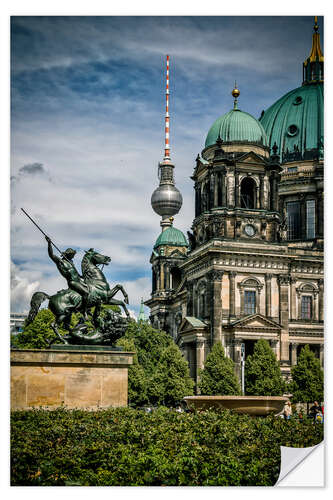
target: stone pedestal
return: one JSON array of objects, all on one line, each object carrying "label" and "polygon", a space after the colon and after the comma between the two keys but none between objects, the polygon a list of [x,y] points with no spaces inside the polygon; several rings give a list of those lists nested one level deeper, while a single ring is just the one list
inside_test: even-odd
[{"label": "stone pedestal", "polygon": [[47,350],[22,350],[16,349],[11,351],[11,410],[28,409],[34,407],[47,407],[51,409],[61,406],[91,410],[101,408],[127,406],[128,390],[128,367],[133,363],[133,353],[91,346],[58,346]]}]

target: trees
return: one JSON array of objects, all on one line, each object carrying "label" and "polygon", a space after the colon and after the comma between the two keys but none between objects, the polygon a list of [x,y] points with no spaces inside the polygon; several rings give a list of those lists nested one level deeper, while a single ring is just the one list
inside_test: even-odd
[{"label": "trees", "polygon": [[130,348],[136,352],[133,365],[129,370],[129,397],[131,405],[138,406],[145,404],[159,404],[174,405],[186,395],[192,395],[194,383],[190,377],[189,372],[188,364],[183,358],[179,349],[170,336],[166,333],[162,331],[154,329],[147,321],[141,321],[138,323],[130,323],[124,337],[118,340],[117,345],[125,347],[126,349]]},{"label": "trees", "polygon": [[245,391],[247,395],[274,396],[279,396],[283,394],[285,390],[285,383],[282,377],[279,364],[274,353],[266,339],[260,339],[255,343],[253,355],[249,355],[246,360],[245,367]]},{"label": "trees", "polygon": [[[55,318],[52,312],[48,309],[41,309],[36,316],[33,322],[23,328],[23,331],[16,335],[12,340],[12,346],[17,348],[28,349],[46,349],[49,345],[49,341],[56,341],[58,338],[51,327],[51,323],[54,323]],[[65,333],[63,330],[59,329],[61,334]]]},{"label": "trees", "polygon": [[[133,363],[128,369],[128,398],[130,406],[141,406],[147,404],[148,400],[147,391],[147,378],[143,367],[139,364],[138,359],[137,353],[135,353],[133,357]],[[133,340],[130,340],[124,337],[123,337],[117,341],[117,346],[123,347],[125,351],[132,351],[132,352],[136,350],[135,345]]]},{"label": "trees", "polygon": [[293,402],[307,402],[307,403],[315,401],[321,402],[324,398],[324,376],[319,359],[316,358],[314,353],[310,349],[309,345],[306,345],[302,348],[296,365],[291,368],[292,381],[290,385],[290,389],[293,394],[292,399]]},{"label": "trees", "polygon": [[186,395],[192,395],[193,391],[194,383],[189,374],[189,368],[179,349],[175,343],[171,343],[168,347],[164,348],[162,352],[153,374],[150,380],[150,385],[147,390],[151,401],[156,404],[164,404],[168,406],[173,406]]},{"label": "trees", "polygon": [[204,365],[204,369],[200,371],[200,379],[199,386],[201,394],[210,395],[240,395],[241,392],[239,383],[234,371],[234,365],[233,361],[225,356],[224,349],[221,342],[217,342],[213,347],[211,351],[208,355]]}]

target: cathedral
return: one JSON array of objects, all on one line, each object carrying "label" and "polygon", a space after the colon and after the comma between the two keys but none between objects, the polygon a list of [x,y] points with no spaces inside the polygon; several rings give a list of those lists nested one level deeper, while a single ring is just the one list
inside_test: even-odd
[{"label": "cathedral", "polygon": [[220,341],[240,374],[241,352],[245,352],[245,357],[253,352],[254,343],[262,338],[269,342],[280,363],[282,373],[287,379],[302,347],[307,343],[323,364],[324,343],[323,240],[323,61],[318,24],[315,18],[311,52],[303,64],[303,81],[301,86],[289,92],[263,112],[258,120],[239,108],[240,91],[235,87],[232,91],[233,102],[230,111],[218,118],[209,129],[203,150],[198,154],[191,179],[195,189],[195,211],[192,227],[186,236],[173,226],[173,217],[182,207],[182,197],[175,185],[169,146],[169,59],[167,55],[166,123],[165,156],[159,167],[159,185],[152,195],[152,207],[161,217],[161,232],[154,245],[150,261],[152,266],[152,297],[144,303],[150,308],[150,319],[153,326],[167,331],[178,344],[189,364],[191,376],[198,383],[199,372],[213,344]]}]

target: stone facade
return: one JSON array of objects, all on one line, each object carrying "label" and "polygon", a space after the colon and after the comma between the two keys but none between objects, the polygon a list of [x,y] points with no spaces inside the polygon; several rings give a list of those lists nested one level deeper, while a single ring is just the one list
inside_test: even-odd
[{"label": "stone facade", "polygon": [[[145,303],[151,308],[152,324],[169,332],[178,343],[190,365],[191,376],[198,382],[198,374],[214,342],[221,341],[228,356],[233,359],[239,373],[241,343],[245,344],[245,355],[252,354],[254,342],[261,338],[268,339],[280,363],[283,374],[288,377],[302,345],[309,344],[323,363],[324,319],[322,228],[323,208],[322,204],[323,174],[322,161],[312,160],[297,170],[297,182],[292,183],[287,164],[281,165],[275,153],[269,156],[266,148],[257,144],[233,145],[233,152],[218,141],[214,147],[206,148],[197,159],[193,175],[195,194],[195,212],[189,249],[162,248],[152,254],[151,263],[159,278],[151,299]],[[297,198],[302,200],[315,199],[316,224],[314,237],[307,238],[305,213],[299,239],[289,240],[286,216],[286,203]],[[177,284],[171,287],[168,274],[171,267],[179,269]]]},{"label": "stone facade", "polygon": [[55,349],[49,350],[12,350],[11,355],[11,410],[26,409],[41,406],[51,408],[62,406],[69,408],[79,408],[91,410],[99,408],[127,406],[128,382],[128,368],[132,363],[133,353],[114,351],[96,351],[92,348],[88,351],[73,350],[69,351]]}]

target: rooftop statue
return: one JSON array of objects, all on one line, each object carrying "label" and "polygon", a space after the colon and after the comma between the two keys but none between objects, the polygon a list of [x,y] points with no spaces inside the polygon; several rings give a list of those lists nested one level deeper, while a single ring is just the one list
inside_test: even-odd
[{"label": "rooftop statue", "polygon": [[[26,324],[30,324],[34,319],[43,301],[49,299],[48,307],[55,316],[55,320],[51,327],[62,342],[66,344],[112,344],[125,330],[130,317],[126,304],[128,304],[128,296],[122,285],[118,284],[111,289],[99,265],[108,265],[111,261],[110,257],[97,252],[92,248],[86,251],[81,263],[82,276],[76,269],[73,261],[76,251],[69,248],[62,253],[58,248],[23,209],[22,210],[45,236],[48,244],[48,254],[56,265],[61,275],[66,279],[68,287],[51,296],[41,291],[35,292],[31,298],[30,309]],[[127,315],[124,319],[121,315],[112,311],[108,311],[103,319],[101,313],[102,305],[116,305],[121,307]],[[74,312],[81,313],[81,320],[71,329],[71,319]],[[68,331],[68,335],[62,336],[57,329],[61,325]],[[124,297],[124,301],[112,298],[120,290]],[[61,253],[60,257],[54,255],[52,245]],[[90,318],[94,330],[89,332],[89,326],[87,322]],[[94,307],[93,314],[89,311]]]}]

